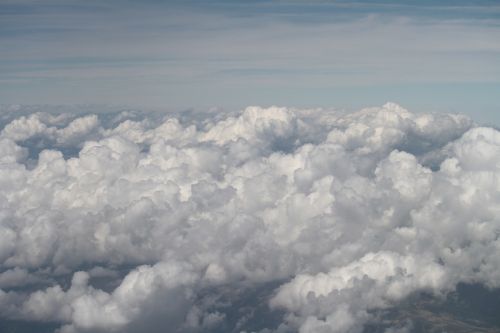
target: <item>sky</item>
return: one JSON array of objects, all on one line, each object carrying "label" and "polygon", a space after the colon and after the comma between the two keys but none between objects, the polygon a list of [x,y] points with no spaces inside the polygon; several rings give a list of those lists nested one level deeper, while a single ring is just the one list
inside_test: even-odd
[{"label": "sky", "polygon": [[244,1],[154,1],[0,0],[0,104],[102,104],[173,110],[217,108],[234,109],[254,105],[278,105],[300,107],[332,107],[351,110],[392,101],[418,112],[433,111],[466,113],[480,123],[500,125],[500,3],[496,1],[318,1],[269,0]]},{"label": "sky", "polygon": [[[420,331],[498,331],[500,275],[500,3],[496,1],[236,1],[0,0],[0,332],[39,333],[173,332],[188,333],[252,332],[257,333],[414,333]],[[477,301],[461,302],[462,288],[468,289]]]}]

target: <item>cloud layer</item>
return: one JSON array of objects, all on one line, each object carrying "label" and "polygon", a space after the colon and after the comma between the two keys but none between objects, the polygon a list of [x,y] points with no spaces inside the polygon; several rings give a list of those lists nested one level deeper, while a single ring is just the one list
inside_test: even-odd
[{"label": "cloud layer", "polygon": [[478,127],[467,117],[449,114],[414,114],[395,104],[391,103],[350,114],[329,110],[249,107],[240,112],[145,114],[131,112],[92,114],[4,111],[0,145],[0,315],[3,319],[57,323],[60,332],[155,332],[169,326],[171,332],[234,331],[287,332],[362,332],[365,324],[374,321],[373,311],[390,307],[414,293],[425,291],[441,296],[454,289],[458,282],[477,282],[492,287],[500,287],[500,204],[500,131]]}]

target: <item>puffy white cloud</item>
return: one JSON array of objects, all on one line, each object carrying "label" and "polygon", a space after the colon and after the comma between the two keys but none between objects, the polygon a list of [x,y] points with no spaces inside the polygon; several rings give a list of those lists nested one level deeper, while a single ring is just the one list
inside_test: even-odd
[{"label": "puffy white cloud", "polygon": [[396,253],[381,251],[376,253],[368,253],[360,259],[345,266],[333,268],[330,272],[311,275],[298,275],[290,282],[280,287],[278,294],[271,301],[271,306],[282,307],[307,318],[301,326],[301,331],[306,332],[326,331],[333,332],[361,331],[360,323],[368,317],[367,310],[375,308],[383,308],[392,302],[400,300],[416,290],[440,290],[448,287],[444,268],[430,258],[422,258],[410,256],[404,257]]},{"label": "puffy white cloud", "polygon": [[37,135],[52,135],[55,130],[50,128],[40,120],[38,114],[34,114],[27,117],[23,116],[19,118],[14,120],[4,127],[1,134],[4,137],[9,138],[16,141],[22,141],[30,138]]},{"label": "puffy white cloud", "polygon": [[[448,293],[458,282],[477,282],[493,287],[500,287],[500,218],[500,134],[496,129],[475,127],[470,119],[457,115],[415,114],[389,102],[383,106],[352,113],[324,110],[250,107],[238,113],[198,114],[145,114],[141,119],[136,113],[64,115],[39,112],[23,114],[4,125],[0,140],[0,316],[9,319],[60,323],[60,332],[159,331],[165,326],[182,332],[245,330],[319,332],[361,332],[375,310],[391,307],[415,292]],[[247,324],[264,313],[269,316],[257,326]],[[412,327],[408,325],[388,329],[402,332]]]}]

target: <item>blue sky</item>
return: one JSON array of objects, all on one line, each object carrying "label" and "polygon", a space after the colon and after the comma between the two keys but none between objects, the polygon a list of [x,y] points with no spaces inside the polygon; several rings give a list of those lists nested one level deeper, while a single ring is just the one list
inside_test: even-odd
[{"label": "blue sky", "polygon": [[500,125],[500,1],[494,1],[263,1],[152,1],[0,0],[0,104],[110,104],[150,108],[173,109],[218,107],[239,108],[248,105],[280,105],[302,107],[334,107],[351,109],[393,101],[415,111],[447,111],[467,113],[480,122]]}]

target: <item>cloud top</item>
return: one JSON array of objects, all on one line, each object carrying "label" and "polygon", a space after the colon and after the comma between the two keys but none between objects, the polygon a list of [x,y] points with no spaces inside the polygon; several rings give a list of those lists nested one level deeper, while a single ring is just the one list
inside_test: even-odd
[{"label": "cloud top", "polygon": [[154,332],[165,326],[181,332],[222,331],[299,332],[362,332],[365,324],[374,320],[373,311],[393,306],[413,293],[425,291],[443,296],[461,282],[477,282],[494,288],[500,285],[499,239],[500,133],[495,129],[478,127],[467,117],[449,114],[414,114],[394,103],[350,113],[329,110],[249,107],[237,113],[175,114],[144,114],[124,113],[76,115],[34,112],[7,119],[0,134],[0,316],[5,319],[58,323],[60,332]]}]

